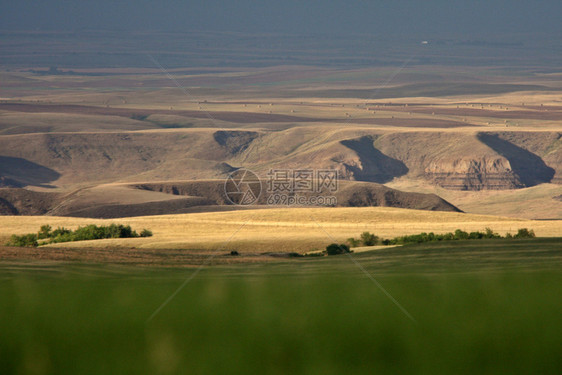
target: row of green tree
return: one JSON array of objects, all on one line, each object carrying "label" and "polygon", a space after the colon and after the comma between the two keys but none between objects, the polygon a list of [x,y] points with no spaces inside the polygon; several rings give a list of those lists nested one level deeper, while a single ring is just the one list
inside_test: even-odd
[{"label": "row of green tree", "polygon": [[514,235],[508,232],[504,237],[487,227],[484,232],[475,231],[471,233],[458,229],[454,232],[444,233],[446,234],[423,233],[412,235],[401,236],[390,239],[382,239],[374,234],[367,231],[362,233],[359,239],[353,237],[348,239],[346,244],[341,244],[333,243],[327,246],[326,251],[327,255],[334,255],[348,253],[352,252],[349,247],[384,245],[400,245],[438,241],[464,240],[483,239],[496,239],[505,238],[509,239],[534,238],[535,236],[534,230],[525,228],[518,229],[517,233]]},{"label": "row of green tree", "polygon": [[432,232],[428,233],[423,233],[412,235],[400,236],[390,239],[382,239],[375,235],[369,232],[363,232],[358,239],[354,238],[350,238],[346,241],[350,247],[382,245],[398,245],[414,243],[419,243],[435,241],[465,240],[476,239],[488,239],[511,238],[519,239],[520,238],[535,238],[534,230],[526,228],[520,228],[515,235],[507,233],[504,237],[495,232],[490,228],[486,228],[484,232],[476,231],[472,232],[468,232],[458,229],[456,231],[442,234],[436,234]]},{"label": "row of green tree", "polygon": [[12,235],[6,246],[32,247],[36,247],[40,244],[92,240],[114,238],[124,238],[147,237],[152,236],[152,232],[148,229],[144,229],[139,233],[132,229],[130,225],[112,224],[108,226],[99,226],[91,224],[86,226],[78,227],[75,231],[62,227],[53,230],[50,225],[45,225],[41,226],[37,234],[34,233],[21,235]]}]

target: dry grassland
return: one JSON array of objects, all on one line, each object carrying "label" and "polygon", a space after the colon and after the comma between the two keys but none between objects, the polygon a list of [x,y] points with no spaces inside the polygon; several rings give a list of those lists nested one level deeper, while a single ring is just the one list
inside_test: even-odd
[{"label": "dry grassland", "polygon": [[293,208],[188,214],[138,217],[107,220],[84,219],[60,217],[38,217],[10,216],[0,217],[1,229],[0,236],[6,238],[11,233],[20,234],[38,231],[39,225],[48,224],[54,227],[61,226],[74,228],[80,225],[118,223],[129,224],[135,229],[149,228],[154,232],[154,236],[149,238],[115,239],[56,244],[56,247],[129,247],[150,249],[236,250],[246,252],[303,252],[322,249],[331,242],[342,242],[351,237],[358,237],[361,232],[370,231],[384,238],[423,232],[444,233],[459,228],[468,231],[482,230],[488,226],[501,234],[508,232],[514,233],[519,227],[533,228],[538,236],[551,237],[562,237],[561,221],[551,220],[534,221],[492,216],[378,207],[363,208]]}]

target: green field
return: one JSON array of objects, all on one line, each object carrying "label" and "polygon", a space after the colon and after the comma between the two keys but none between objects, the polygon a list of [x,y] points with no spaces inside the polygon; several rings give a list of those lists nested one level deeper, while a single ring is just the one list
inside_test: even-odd
[{"label": "green field", "polygon": [[[286,259],[271,263],[206,266],[149,321],[150,317],[197,268],[137,268],[114,265],[98,265],[22,262],[0,262],[0,374],[97,374],[238,373],[242,374],[441,373],[467,374],[516,373],[558,374],[562,366],[562,238],[539,239],[529,240],[481,240],[413,245],[361,253],[331,257]],[[357,261],[415,320],[410,319],[353,261]]]}]

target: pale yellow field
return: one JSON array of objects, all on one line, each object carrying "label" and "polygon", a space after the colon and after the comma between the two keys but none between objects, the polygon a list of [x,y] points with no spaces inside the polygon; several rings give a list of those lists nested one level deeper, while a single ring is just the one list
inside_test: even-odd
[{"label": "pale yellow field", "polygon": [[351,237],[358,237],[362,231],[370,231],[384,238],[424,232],[444,233],[460,228],[467,231],[484,230],[487,226],[501,234],[516,232],[518,228],[526,227],[535,230],[537,236],[562,237],[562,225],[560,221],[534,221],[492,216],[379,207],[362,208],[297,208],[256,210],[139,217],[107,220],[83,219],[59,217],[0,216],[0,237],[6,238],[11,234],[35,233],[42,224],[74,228],[80,225],[117,223],[128,224],[138,231],[145,227],[153,231],[154,236],[149,238],[118,239],[65,243],[55,246],[74,247],[128,247],[161,249],[234,250],[249,252],[303,252],[320,249],[333,242],[342,242]]},{"label": "pale yellow field", "polygon": [[527,188],[508,190],[458,191],[460,190],[450,190],[430,184],[426,181],[419,179],[398,178],[385,185],[399,190],[413,192],[434,193],[446,200],[465,212],[489,215],[496,215],[526,219],[543,219],[547,218],[558,219],[562,218],[562,201],[552,198],[562,194],[562,185],[546,183]]}]

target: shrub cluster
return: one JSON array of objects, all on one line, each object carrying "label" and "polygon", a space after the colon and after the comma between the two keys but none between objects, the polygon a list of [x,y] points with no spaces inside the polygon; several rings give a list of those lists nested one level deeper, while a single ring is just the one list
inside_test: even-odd
[{"label": "shrub cluster", "polygon": [[326,253],[329,255],[336,255],[340,254],[349,253],[351,252],[349,248],[350,247],[345,244],[341,244],[339,245],[335,243],[332,243],[326,247]]},{"label": "shrub cluster", "polygon": [[436,234],[432,232],[428,233],[422,233],[414,235],[401,236],[390,239],[386,239],[382,241],[382,245],[397,245],[428,242],[435,241],[465,240],[484,239],[513,238],[534,238],[535,234],[532,229],[522,228],[518,230],[517,234],[513,236],[508,232],[505,237],[503,237],[489,228],[486,228],[484,232],[477,231],[473,232],[468,232],[457,229],[454,233]]},{"label": "shrub cluster", "polygon": [[363,246],[372,246],[376,245],[379,239],[378,236],[368,232],[363,232],[361,235],[361,239]]},{"label": "shrub cluster", "polygon": [[10,241],[6,244],[9,246],[34,247],[38,246],[38,240],[47,240],[42,243],[55,243],[90,240],[113,238],[123,238],[146,237],[152,236],[152,232],[146,228],[141,231],[140,235],[128,225],[114,224],[107,226],[88,225],[83,227],[79,227],[73,231],[62,227],[52,230],[51,225],[42,225],[37,234],[28,234],[19,236],[15,235],[11,236]]},{"label": "shrub cluster", "polygon": [[16,235],[12,235],[9,240],[6,244],[6,246],[29,247],[36,247],[38,246],[37,235],[33,234],[26,234],[20,236]]},{"label": "shrub cluster", "polygon": [[367,231],[365,231],[360,235],[360,239],[357,239],[352,237],[347,239],[347,243],[348,243],[350,247],[357,247],[361,245],[364,246],[372,246],[376,245],[379,241],[379,237]]},{"label": "shrub cluster", "polygon": [[347,241],[350,247],[365,246],[373,246],[380,242],[383,245],[398,245],[436,241],[466,240],[481,239],[512,238],[518,239],[523,238],[534,238],[535,234],[532,229],[520,228],[515,235],[508,233],[503,237],[490,228],[486,228],[484,232],[477,231],[473,232],[468,232],[458,229],[452,232],[441,234],[436,234],[432,232],[428,233],[423,233],[412,235],[401,236],[390,239],[381,240],[378,236],[368,232],[363,232],[358,239],[351,237]]},{"label": "shrub cluster", "polygon": [[533,229],[529,230],[526,228],[522,228],[518,230],[519,231],[515,234],[514,238],[534,238],[536,237]]}]

